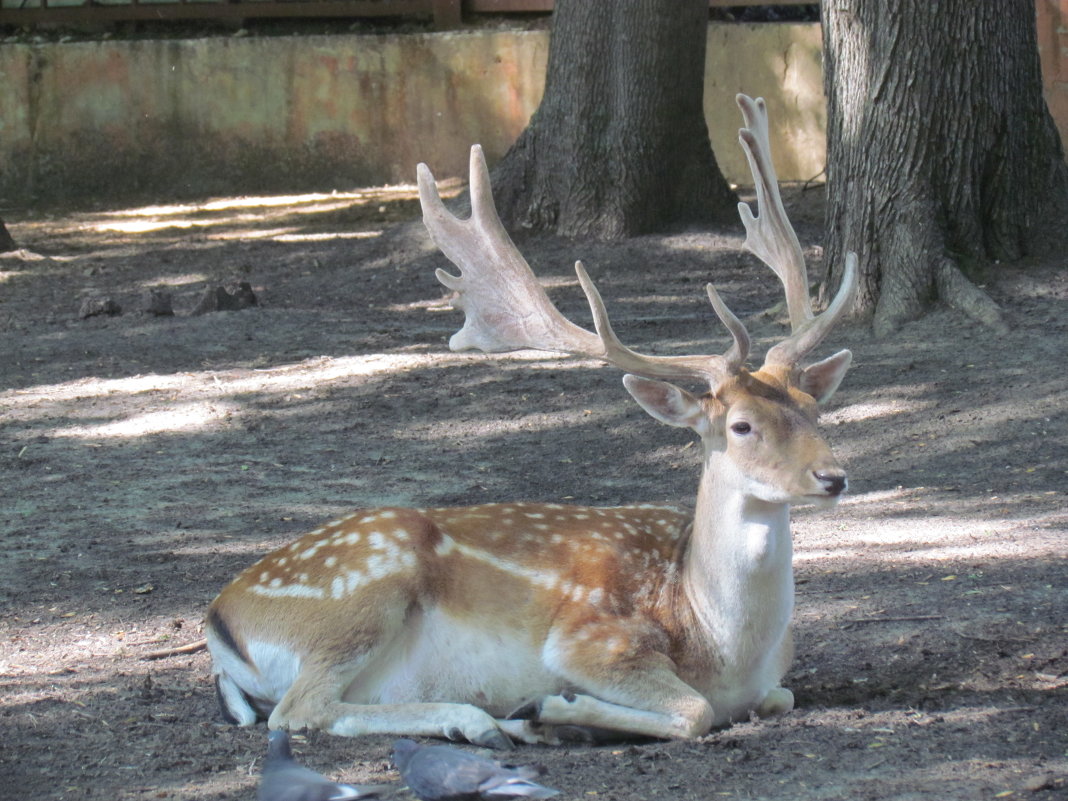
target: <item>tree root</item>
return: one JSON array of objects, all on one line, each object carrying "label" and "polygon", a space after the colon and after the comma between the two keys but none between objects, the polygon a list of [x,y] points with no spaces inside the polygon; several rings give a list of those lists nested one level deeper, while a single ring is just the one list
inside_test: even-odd
[{"label": "tree root", "polygon": [[873,320],[874,334],[880,338],[891,336],[905,323],[922,315],[932,296],[984,326],[1002,334],[1009,330],[1000,309],[989,296],[967,278],[947,253],[944,232],[936,222],[938,215],[933,211],[931,202],[919,197],[911,203],[904,204],[895,223],[884,232],[880,272],[881,283]]},{"label": "tree root", "polygon": [[954,262],[947,258],[943,258],[935,265],[934,278],[939,298],[949,306],[963,313],[977,322],[992,329],[998,333],[1006,333],[1010,329],[1003,317],[1000,307],[982,290],[966,278]]}]

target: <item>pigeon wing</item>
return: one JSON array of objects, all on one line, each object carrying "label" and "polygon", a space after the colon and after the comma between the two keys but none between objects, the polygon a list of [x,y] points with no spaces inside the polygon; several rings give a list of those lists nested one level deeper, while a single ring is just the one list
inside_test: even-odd
[{"label": "pigeon wing", "polygon": [[479,789],[480,798],[487,799],[514,798],[518,797],[540,799],[552,797],[559,794],[558,790],[549,788],[532,781],[529,777],[534,771],[527,769],[512,770],[505,768],[500,768],[497,774],[483,782]]},{"label": "pigeon wing", "polygon": [[479,798],[479,787],[495,774],[496,766],[490,761],[447,746],[427,746],[413,753],[401,773],[412,792],[424,801],[457,801]]},{"label": "pigeon wing", "polygon": [[257,801],[350,801],[390,790],[390,785],[379,785],[357,786],[332,782],[324,776],[299,764],[292,758],[288,736],[284,732],[272,731],[269,736],[268,754],[264,764],[262,777],[257,793]]}]

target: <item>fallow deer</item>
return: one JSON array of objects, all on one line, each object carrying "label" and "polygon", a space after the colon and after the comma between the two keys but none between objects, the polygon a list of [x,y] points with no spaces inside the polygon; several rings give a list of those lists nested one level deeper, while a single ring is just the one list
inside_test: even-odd
[{"label": "fallow deer", "polygon": [[[207,614],[207,636],[221,705],[227,718],[244,726],[266,717],[270,729],[308,727],[350,736],[378,733],[436,736],[505,748],[511,741],[552,742],[581,729],[660,738],[693,738],[734,721],[790,711],[794,696],[779,684],[793,655],[790,625],[794,597],[789,509],[796,504],[832,505],[846,488],[846,475],[816,428],[817,406],[833,395],[852,360],[847,350],[805,367],[801,363],[849,307],[857,284],[856,255],[847,257],[842,284],[828,308],[816,317],[811,308],[803,253],[783,207],[771,161],[765,103],[738,95],[745,123],[739,135],[756,183],[758,216],[739,203],[748,248],[772,268],[784,286],[792,333],[769,350],[759,370],[746,368],[750,342],[746,329],[709,284],[706,294],[734,341],[724,355],[647,356],[628,349],[613,334],[601,297],[579,262],[575,268],[592,310],[596,334],[575,325],[557,311],[498,220],[482,150],[472,147],[470,165],[471,218],[461,221],[444,208],[427,165],[418,165],[418,185],[425,223],[433,239],[462,275],[436,272],[467,317],[449,347],[499,353],[529,347],[601,360],[622,369],[625,388],[655,420],[696,431],[703,445],[704,462],[693,515],[665,506],[638,504],[606,508],[556,504],[510,503],[454,508],[367,508],[329,522],[248,568],[215,599]],[[667,381],[694,381],[705,390],[696,395]]]}]

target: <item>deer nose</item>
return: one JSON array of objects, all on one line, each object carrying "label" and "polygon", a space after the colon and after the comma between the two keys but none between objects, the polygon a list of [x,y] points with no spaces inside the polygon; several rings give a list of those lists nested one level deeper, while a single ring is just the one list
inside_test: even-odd
[{"label": "deer nose", "polygon": [[818,470],[813,472],[815,477],[822,485],[829,496],[837,496],[844,492],[847,485],[847,479],[844,471],[838,470]]}]

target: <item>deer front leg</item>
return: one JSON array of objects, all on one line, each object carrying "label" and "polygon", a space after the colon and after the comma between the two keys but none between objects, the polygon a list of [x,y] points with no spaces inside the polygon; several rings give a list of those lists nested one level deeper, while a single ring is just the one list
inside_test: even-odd
[{"label": "deer front leg", "polygon": [[509,717],[533,720],[541,724],[589,727],[663,739],[692,738],[706,734],[712,726],[713,710],[707,699],[679,678],[672,660],[664,653],[666,642],[662,633],[647,624],[630,621],[599,620],[576,627],[559,627],[551,633],[544,650],[546,664],[577,688],[579,692],[541,697],[521,706]]},{"label": "deer front leg", "polygon": [[[788,688],[777,686],[768,691],[755,710],[757,715],[761,717],[776,717],[790,712],[794,706],[794,695]],[[792,629],[788,627],[786,634],[775,656],[776,658],[778,675],[782,676],[786,673],[792,661],[794,652]]]},{"label": "deer front leg", "polygon": [[[661,712],[641,709],[605,701],[590,695],[574,694],[547,696],[527,704],[512,713],[511,718],[526,718],[541,724],[606,730],[661,739],[687,739],[701,736],[711,729],[712,711],[709,703],[680,681],[679,695],[662,701],[668,711]],[[683,688],[689,690],[689,695],[685,695]]]},{"label": "deer front leg", "polygon": [[342,667],[319,667],[308,665],[301,673],[271,714],[268,723],[269,729],[299,729],[305,727],[324,730],[336,735],[353,737],[374,734],[438,737],[469,742],[473,744],[496,749],[509,749],[513,744],[491,715],[475,706],[461,703],[427,703],[361,704],[342,701],[343,690],[351,681]]}]

